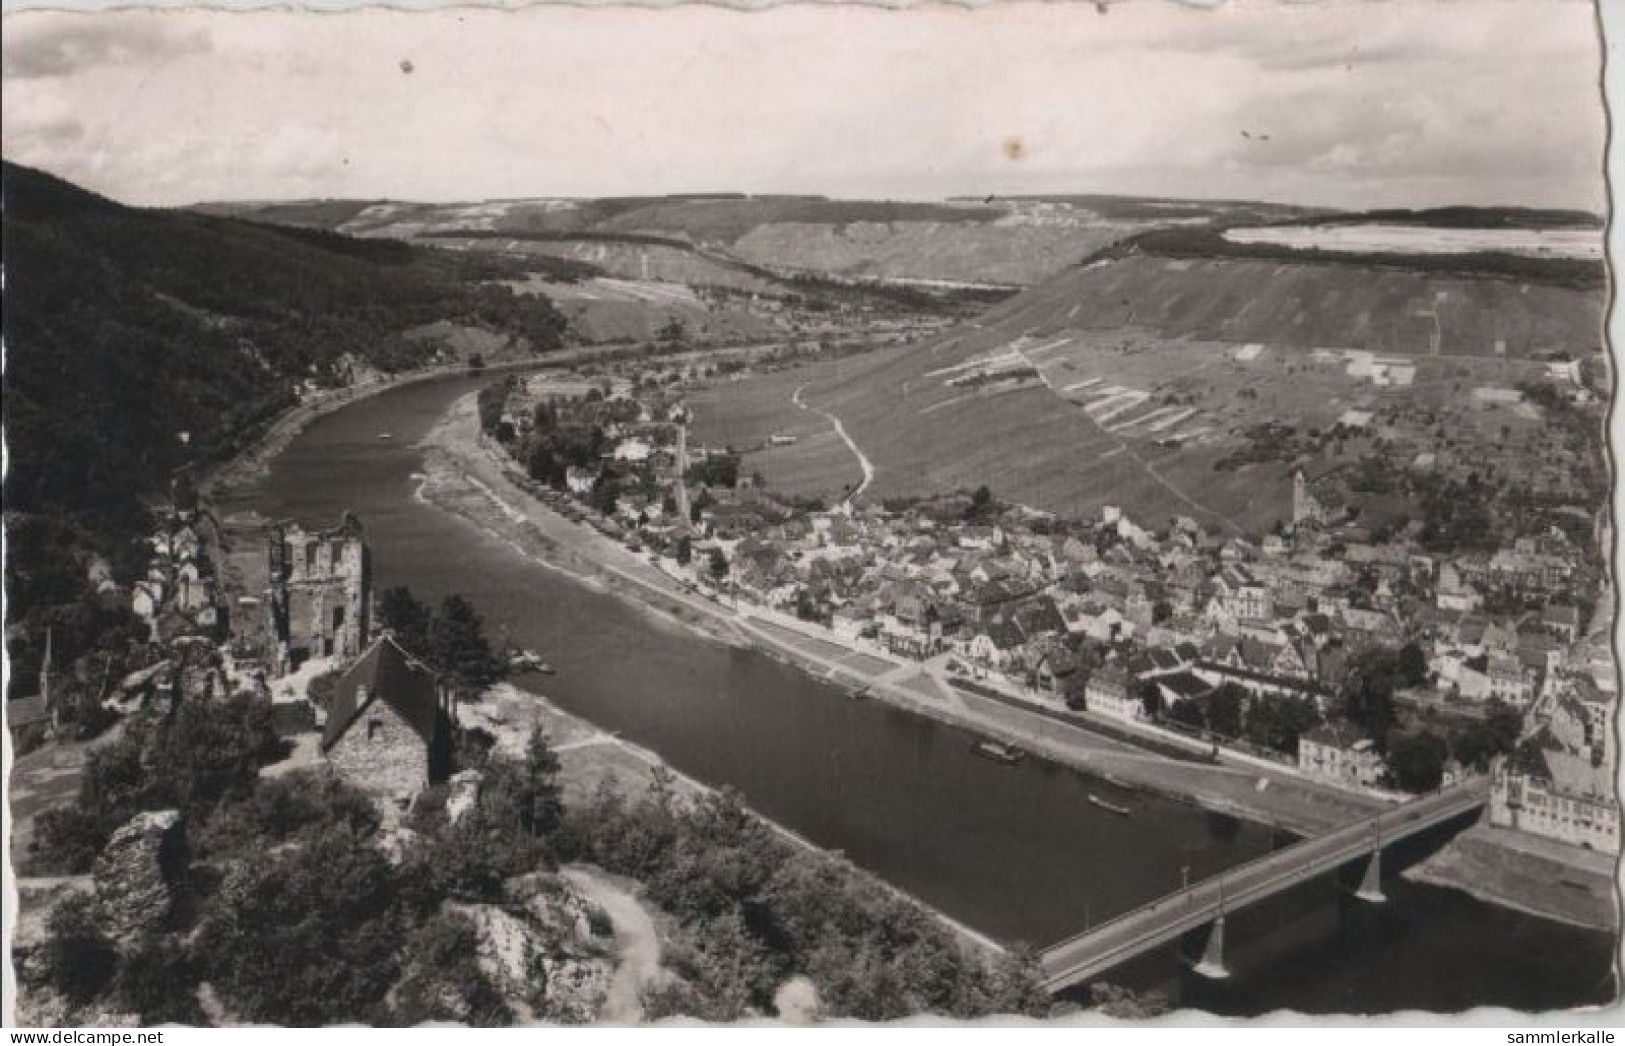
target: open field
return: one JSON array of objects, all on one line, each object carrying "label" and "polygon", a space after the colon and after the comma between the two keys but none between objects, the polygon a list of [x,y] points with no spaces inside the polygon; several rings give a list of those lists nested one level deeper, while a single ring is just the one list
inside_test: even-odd
[{"label": "open field", "polygon": [[[830,361],[766,373],[741,381],[723,380],[689,394],[688,403],[695,415],[690,432],[693,446],[720,448],[731,447],[742,453],[745,472],[759,472],[773,490],[796,495],[833,497],[862,481],[860,465],[826,419],[811,411],[797,408],[793,401],[796,389],[806,383],[836,376],[861,361]],[[793,443],[771,444],[774,435],[795,439]]]},{"label": "open field", "polygon": [[730,247],[744,260],[767,266],[850,277],[957,280],[1017,285],[1031,285],[1142,228],[1137,222],[1101,222],[1086,226],[1028,223],[898,222],[882,224],[862,222],[839,226],[773,222],[757,226]]},{"label": "open field", "polygon": [[1342,224],[1228,229],[1224,238],[1241,243],[1271,243],[1293,248],[1366,253],[1397,253],[1445,254],[1498,251],[1537,256],[1601,259],[1603,244],[1602,230],[1594,228],[1442,228],[1412,225],[1371,223],[1363,224]]},{"label": "open field", "polygon": [[774,315],[751,308],[746,300],[705,301],[685,284],[608,278],[599,278],[571,283],[561,283],[534,276],[527,281],[508,284],[519,293],[545,295],[566,318],[575,337],[589,343],[620,341],[650,342],[671,322],[680,323],[688,336],[704,339],[776,338],[789,333]]},{"label": "open field", "polygon": [[623,242],[598,239],[556,239],[435,237],[430,243],[465,250],[499,250],[505,253],[564,260],[581,264],[612,278],[726,288],[755,294],[782,295],[785,288],[741,266],[726,264],[721,260],[680,247],[656,243]]},{"label": "open field", "polygon": [[1285,263],[1248,259],[1187,259],[1134,252],[1069,271],[991,312],[983,325],[1002,329],[1014,321],[1035,337],[1066,329],[1109,330],[1137,326],[1165,337],[1310,348],[1362,349],[1380,354],[1530,357],[1544,351],[1586,355],[1601,350],[1602,294],[1531,282],[1437,275],[1395,268],[1321,262]]}]

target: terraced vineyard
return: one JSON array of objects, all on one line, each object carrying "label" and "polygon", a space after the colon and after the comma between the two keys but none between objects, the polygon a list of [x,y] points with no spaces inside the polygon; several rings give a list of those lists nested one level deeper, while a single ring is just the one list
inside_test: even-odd
[{"label": "terraced vineyard", "polygon": [[882,498],[988,485],[1003,498],[1063,513],[1091,514],[1113,504],[1153,523],[1181,513],[1251,533],[1290,514],[1291,476],[1311,455],[1293,455],[1283,432],[1313,443],[1318,472],[1349,465],[1379,446],[1395,460],[1408,461],[1436,445],[1439,468],[1510,470],[1557,452],[1538,407],[1523,401],[1518,385],[1543,380],[1551,359],[1598,359],[1604,302],[1601,292],[1554,282],[1311,257],[1301,261],[1166,257],[1129,247],[1065,272],[931,343],[828,373],[734,384],[716,405],[728,425],[734,401],[746,402],[764,425],[763,400],[779,399],[782,420],[790,421],[787,389],[805,383],[805,401],[837,415],[878,471],[867,497]]}]

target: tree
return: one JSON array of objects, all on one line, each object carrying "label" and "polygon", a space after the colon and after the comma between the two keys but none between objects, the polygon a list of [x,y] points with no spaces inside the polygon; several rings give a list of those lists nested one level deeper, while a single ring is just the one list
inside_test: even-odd
[{"label": "tree", "polygon": [[1339,694],[1339,704],[1342,715],[1362,728],[1366,736],[1383,745],[1395,721],[1393,694],[1399,677],[1398,660],[1393,651],[1373,646],[1360,651],[1350,658],[1348,670]]},{"label": "tree", "polygon": [[1300,736],[1319,723],[1320,716],[1313,699],[1276,694],[1264,694],[1253,700],[1246,719],[1246,737],[1253,743],[1296,758]]},{"label": "tree", "polygon": [[675,557],[677,564],[685,566],[692,561],[692,540],[689,535],[683,534],[676,543]]},{"label": "tree", "polygon": [[1175,722],[1196,729],[1207,729],[1207,721],[1200,702],[1193,699],[1186,699],[1175,702],[1168,711],[1168,717]]},{"label": "tree", "polygon": [[82,894],[76,894],[64,900],[52,911],[47,924],[48,934],[44,949],[44,968],[48,982],[70,1002],[83,1005],[100,995],[112,981],[118,965],[118,952],[100,928],[92,898]]},{"label": "tree", "polygon": [[1138,698],[1147,718],[1153,722],[1160,721],[1166,709],[1166,703],[1160,688],[1153,680],[1142,680],[1137,685],[1136,689]]},{"label": "tree", "polygon": [[491,384],[480,390],[476,398],[481,429],[487,434],[493,434],[501,421],[509,396],[517,385],[517,379],[511,375],[502,381]]},{"label": "tree", "polygon": [[713,547],[710,552],[708,567],[710,574],[716,583],[720,584],[727,578],[730,568],[728,561],[720,547]]},{"label": "tree", "polygon": [[466,697],[474,696],[503,676],[503,664],[492,650],[484,632],[483,620],[470,603],[460,595],[452,594],[444,599],[430,623],[428,639],[429,659],[438,670],[452,679],[460,694]]},{"label": "tree", "polygon": [[256,788],[259,767],[280,757],[287,747],[272,727],[270,702],[247,691],[221,701],[180,700],[164,715],[150,713],[128,720],[125,735],[90,756],[73,804],[44,811],[37,819],[37,845],[47,865],[71,873],[88,871],[110,835],[139,811],[177,807],[190,819],[202,819],[217,803],[247,796]]},{"label": "tree", "polygon": [[385,993],[400,974],[400,942],[409,924],[408,878],[403,878],[372,842],[341,825],[325,829],[302,846],[277,850],[238,865],[222,892],[231,902],[215,904],[205,915],[198,936],[199,961],[230,1007],[249,1020],[304,1026],[373,1019]]},{"label": "tree", "polygon": [[480,943],[476,927],[466,914],[445,908],[419,928],[405,946],[405,976],[392,994],[391,1023],[409,1027],[428,1021],[456,1021],[479,1027],[507,1026],[514,1020],[503,998],[480,967],[478,957]]},{"label": "tree", "polygon": [[140,938],[121,962],[113,986],[113,994],[120,1010],[138,1014],[143,1024],[173,1023],[203,1025],[207,1021],[196,998],[196,988],[200,978],[200,970],[189,954],[183,938],[149,933]]},{"label": "tree", "polygon": [[398,643],[408,652],[420,657],[428,652],[431,610],[405,586],[396,586],[384,590],[380,595],[377,607],[380,627],[391,632]]},{"label": "tree", "polygon": [[668,349],[675,349],[686,342],[686,331],[682,322],[673,317],[656,332],[656,339],[664,347]]},{"label": "tree", "polygon": [[718,487],[735,488],[738,482],[740,467],[740,457],[731,453],[710,455],[690,465],[684,478],[687,483]]},{"label": "tree", "polygon": [[981,485],[973,492],[970,503],[964,513],[964,519],[968,522],[979,522],[983,521],[995,512],[997,507],[990,489],[987,485]]},{"label": "tree", "polygon": [[1206,716],[1208,727],[1212,732],[1228,738],[1235,738],[1241,736],[1243,711],[1247,701],[1247,692],[1235,682],[1226,681],[1210,695],[1206,703]]},{"label": "tree", "polygon": [[1518,711],[1499,699],[1492,699],[1484,717],[1450,732],[1447,740],[1451,755],[1462,764],[1484,771],[1495,756],[1513,753],[1523,728],[1523,717]]},{"label": "tree", "polygon": [[809,589],[804,586],[797,589],[796,600],[796,614],[799,619],[811,622],[819,622],[822,618],[818,603]]},{"label": "tree", "polygon": [[1484,721],[1486,733],[1491,745],[1493,754],[1507,754],[1513,751],[1523,731],[1524,721],[1523,715],[1515,708],[1499,698],[1495,698],[1490,701]]},{"label": "tree", "polygon": [[1425,654],[1415,641],[1407,643],[1399,650],[1397,670],[1402,685],[1406,687],[1414,687],[1426,684],[1428,677],[1428,667]]},{"label": "tree", "polygon": [[589,503],[593,509],[605,516],[612,516],[617,508],[620,490],[618,482],[607,475],[600,477],[591,490],[589,498]]},{"label": "tree", "polygon": [[544,731],[539,725],[533,728],[527,743],[526,752],[519,781],[520,787],[518,798],[524,830],[534,836],[544,836],[555,830],[561,821],[563,812],[562,789],[557,780],[561,765]]},{"label": "tree", "polygon": [[567,464],[557,456],[551,443],[547,438],[536,439],[531,447],[525,461],[527,474],[534,480],[555,488],[563,487],[567,477]]},{"label": "tree", "polygon": [[1411,792],[1424,792],[1438,787],[1442,779],[1443,766],[1448,754],[1448,748],[1444,739],[1434,732],[1425,729],[1414,733],[1399,733],[1389,742],[1388,765],[1395,782],[1401,789]]}]

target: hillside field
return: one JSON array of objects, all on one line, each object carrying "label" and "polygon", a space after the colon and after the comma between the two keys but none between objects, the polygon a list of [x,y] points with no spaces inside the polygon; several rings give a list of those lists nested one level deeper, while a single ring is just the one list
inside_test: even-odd
[{"label": "hillside field", "polygon": [[803,384],[805,401],[836,414],[878,470],[865,499],[920,495],[987,484],[1000,498],[1083,517],[1112,504],[1151,524],[1186,515],[1252,534],[1290,515],[1291,477],[1300,466],[1317,476],[1377,456],[1404,466],[1414,461],[1457,479],[1473,471],[1523,476],[1543,490],[1567,490],[1587,464],[1562,460],[1561,440],[1516,388],[1547,376],[1549,358],[1596,359],[1600,347],[1601,293],[1548,283],[1350,263],[1165,258],[1132,249],[1056,277],[936,339],[899,352],[847,362],[844,370],[768,375],[715,389],[708,411],[717,430],[786,431],[800,420],[790,394]]}]

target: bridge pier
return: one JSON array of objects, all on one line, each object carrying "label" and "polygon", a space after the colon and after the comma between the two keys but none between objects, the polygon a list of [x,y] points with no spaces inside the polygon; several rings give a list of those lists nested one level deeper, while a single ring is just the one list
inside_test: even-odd
[{"label": "bridge pier", "polygon": [[1381,848],[1374,848],[1366,861],[1360,883],[1354,894],[1358,899],[1373,904],[1385,902],[1386,898],[1382,890],[1381,877]]},{"label": "bridge pier", "polygon": [[1191,963],[1191,969],[1200,976],[1214,980],[1226,979],[1230,972],[1224,963],[1225,916],[1220,913],[1207,929],[1200,956]]}]

